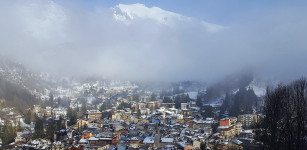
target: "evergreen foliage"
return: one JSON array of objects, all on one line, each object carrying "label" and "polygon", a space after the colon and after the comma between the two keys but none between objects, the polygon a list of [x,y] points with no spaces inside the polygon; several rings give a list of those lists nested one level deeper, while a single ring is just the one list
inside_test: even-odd
[{"label": "evergreen foliage", "polygon": [[152,93],[151,97],[151,101],[155,101],[157,96],[155,93]]},{"label": "evergreen foliage", "polygon": [[139,108],[137,111],[137,117],[140,117],[141,116],[141,112]]},{"label": "evergreen foliage", "polygon": [[224,79],[214,84],[213,84],[207,88],[206,93],[203,97],[205,103],[210,103],[211,101],[221,97],[224,94],[229,91],[230,91],[247,87],[253,80],[253,77],[252,72],[247,71],[242,73],[242,72],[225,77]]},{"label": "evergreen foliage", "polygon": [[16,128],[12,126],[13,125],[7,122],[6,121],[3,127],[2,134],[2,145],[6,145],[10,143],[11,141],[12,143],[17,135],[16,134]]},{"label": "evergreen foliage", "polygon": [[54,97],[52,93],[50,93],[49,96],[49,101],[53,103]]},{"label": "evergreen foliage", "polygon": [[108,112],[108,119],[112,118],[112,115],[114,115],[114,111],[112,110]]},{"label": "evergreen foliage", "polygon": [[202,100],[200,96],[197,96],[196,103],[197,106],[201,108],[202,108],[203,105]]},{"label": "evergreen foliage", "polygon": [[35,129],[34,133],[34,137],[35,139],[39,138],[43,138],[45,137],[44,132],[43,124],[43,120],[36,116],[35,117],[35,126],[34,130]]},{"label": "evergreen foliage", "polygon": [[59,107],[61,104],[61,97],[58,97],[57,100]]},{"label": "evergreen foliage", "polygon": [[181,106],[181,103],[186,103],[190,101],[189,95],[187,94],[188,95],[183,94],[181,95],[179,95],[175,97],[175,102],[174,100],[175,106],[178,110]]},{"label": "evergreen foliage", "polygon": [[46,132],[46,138],[52,142],[54,142],[54,133],[55,129],[54,125],[49,125]]},{"label": "evergreen foliage", "polygon": [[166,96],[164,96],[163,99],[163,103],[173,103],[172,99]]},{"label": "evergreen foliage", "polygon": [[101,119],[102,117],[102,119],[107,118],[109,118],[109,113],[105,111],[103,112],[102,113]]},{"label": "evergreen foliage", "polygon": [[33,105],[37,104],[41,101],[40,100],[35,98],[35,96],[30,93],[27,89],[24,89],[24,87],[20,85],[15,84],[5,80],[3,77],[0,77],[0,99],[5,99],[4,103],[2,104],[1,105],[5,107],[15,107],[16,110],[21,114],[26,114],[26,109],[29,108],[33,107]]},{"label": "evergreen foliage", "polygon": [[132,101],[140,102],[139,101],[139,99],[140,95],[138,94],[133,94],[132,97]]},{"label": "evergreen foliage", "polygon": [[241,114],[249,114],[253,113],[252,110],[252,106],[256,104],[258,100],[258,98],[256,94],[254,93],[253,89],[240,88],[238,92],[235,94],[234,99],[234,103],[232,107],[230,108],[229,113],[230,116],[234,116],[236,117]]},{"label": "evergreen foliage", "polygon": [[87,104],[87,100],[84,98],[79,98],[78,101],[80,101],[81,105],[82,103],[81,110],[83,113],[83,115],[85,115],[87,108],[86,109]]},{"label": "evergreen foliage", "polygon": [[224,114],[227,109],[229,112],[230,107],[230,103],[231,99],[229,94],[227,93],[229,92],[226,92],[225,97],[225,99],[224,99],[220,109],[220,114]]},{"label": "evergreen foliage", "polygon": [[207,106],[204,106],[204,111],[206,112],[202,113],[202,116],[205,118],[213,118],[214,116],[212,115],[214,115],[213,111],[213,107],[209,105],[205,105]]},{"label": "evergreen foliage", "polygon": [[73,125],[77,123],[77,111],[73,109],[69,108],[67,112],[67,117],[69,120],[70,125]]},{"label": "evergreen foliage", "polygon": [[124,108],[131,108],[131,104],[123,102],[119,104],[118,109],[120,110]]},{"label": "evergreen foliage", "polygon": [[20,118],[17,124],[16,131],[19,132],[23,131],[23,129],[21,125]]},{"label": "evergreen foliage", "polygon": [[27,124],[31,124],[32,113],[30,109],[29,109],[26,115],[25,116],[25,121],[23,121]]}]

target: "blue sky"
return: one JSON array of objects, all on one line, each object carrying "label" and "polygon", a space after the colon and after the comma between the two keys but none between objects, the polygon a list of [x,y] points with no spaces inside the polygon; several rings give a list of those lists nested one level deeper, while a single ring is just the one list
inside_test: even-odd
[{"label": "blue sky", "polygon": [[[93,11],[97,7],[104,7],[109,8],[119,4],[129,4],[140,3],[146,5],[147,7],[151,7],[155,6],[165,10],[181,14],[190,17],[197,18],[203,20],[207,22],[228,26],[241,20],[255,17],[264,15],[268,12],[294,8],[297,9],[302,9],[306,8],[307,1],[297,1],[271,0],[226,0],[223,1],[219,0],[77,0],[89,11]],[[55,2],[59,3],[63,2],[60,0],[54,0]]]}]

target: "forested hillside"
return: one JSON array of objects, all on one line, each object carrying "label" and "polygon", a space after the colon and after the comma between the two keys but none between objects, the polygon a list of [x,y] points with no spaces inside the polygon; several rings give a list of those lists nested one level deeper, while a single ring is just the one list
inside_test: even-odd
[{"label": "forested hillside", "polygon": [[27,108],[29,108],[33,107],[34,104],[38,104],[39,100],[35,98],[35,96],[30,93],[30,92],[19,85],[12,83],[11,83],[2,78],[4,77],[0,77],[0,99],[6,100],[1,104],[2,108],[5,107],[15,107],[17,111],[18,111],[23,114]]}]

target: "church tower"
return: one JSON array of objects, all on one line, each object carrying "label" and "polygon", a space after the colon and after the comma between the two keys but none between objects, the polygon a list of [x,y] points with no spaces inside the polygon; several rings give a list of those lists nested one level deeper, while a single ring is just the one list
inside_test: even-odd
[{"label": "church tower", "polygon": [[155,147],[159,147],[160,137],[160,130],[157,122],[156,124],[155,131],[156,129],[155,133],[154,146]]}]

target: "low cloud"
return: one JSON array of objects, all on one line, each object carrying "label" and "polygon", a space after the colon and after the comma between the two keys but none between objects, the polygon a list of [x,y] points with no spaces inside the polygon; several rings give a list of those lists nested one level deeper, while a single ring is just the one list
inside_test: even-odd
[{"label": "low cloud", "polygon": [[213,32],[199,24],[175,22],[175,26],[169,26],[158,24],[152,19],[135,19],[128,25],[121,21],[114,20],[112,11],[108,8],[98,7],[93,12],[88,12],[80,5],[60,5],[48,0],[21,1],[0,1],[0,53],[25,63],[29,68],[67,75],[101,74],[105,77],[136,80],[156,80],[167,81],[190,80],[214,80],[245,68],[253,68],[258,75],[264,75],[277,76],[285,80],[290,80],[307,75],[307,71],[304,67],[307,62],[307,44],[306,40],[307,30],[306,10],[276,9],[254,18],[243,18],[238,22]]}]

